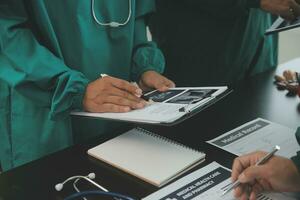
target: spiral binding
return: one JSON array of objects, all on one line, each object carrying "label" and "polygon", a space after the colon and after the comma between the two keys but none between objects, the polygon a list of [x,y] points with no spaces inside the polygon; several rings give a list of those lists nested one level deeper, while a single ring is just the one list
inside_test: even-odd
[{"label": "spiral binding", "polygon": [[155,138],[166,142],[171,144],[175,144],[176,145],[192,151],[197,153],[201,153],[204,154],[204,152],[199,151],[195,149],[191,148],[176,141],[172,140],[168,138],[154,133],[150,131],[144,129],[140,127],[136,127],[136,131],[137,129],[139,133],[141,133],[146,134]]}]

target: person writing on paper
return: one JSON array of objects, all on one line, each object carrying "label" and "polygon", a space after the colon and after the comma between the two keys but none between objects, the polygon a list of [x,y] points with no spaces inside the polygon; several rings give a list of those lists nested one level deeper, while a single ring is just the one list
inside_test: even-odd
[{"label": "person writing on paper", "polygon": [[[296,152],[298,154],[290,159],[278,156],[274,156],[271,158],[264,164],[255,167],[256,162],[267,154],[264,152],[256,152],[245,155],[235,158],[232,169],[232,182],[239,180],[242,184],[234,190],[234,196],[242,200],[248,200],[249,195],[251,200],[255,200],[257,195],[258,194],[264,191],[285,192],[300,192],[300,152]],[[300,128],[298,128],[296,135],[299,145],[300,143]]]},{"label": "person writing on paper", "polygon": [[[164,90],[174,86],[173,82],[161,75],[164,69],[164,58],[161,52],[154,43],[147,40],[146,29],[146,22],[148,15],[154,11],[154,2],[147,0],[80,0],[64,1],[42,0],[37,1],[9,0],[1,0],[0,5],[0,148],[0,160],[3,170],[7,170],[68,146],[76,142],[81,142],[117,128],[120,124],[82,118],[71,118],[69,114],[71,110],[82,109],[92,112],[124,112],[144,107],[145,103],[140,97],[142,90],[127,81],[137,81],[143,90],[152,89]],[[101,73],[111,75],[99,79]]]}]

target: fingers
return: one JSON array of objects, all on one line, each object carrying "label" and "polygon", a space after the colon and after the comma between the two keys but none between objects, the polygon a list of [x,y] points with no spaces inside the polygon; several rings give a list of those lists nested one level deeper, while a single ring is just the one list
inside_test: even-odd
[{"label": "fingers", "polygon": [[163,80],[157,81],[154,83],[154,88],[161,92],[164,92],[170,89],[171,88],[175,87],[175,83],[172,81],[164,77],[161,79]]},{"label": "fingers", "polygon": [[299,7],[295,1],[293,0],[289,0],[286,4],[282,5],[282,11],[280,12],[280,16],[285,19],[291,21],[295,19],[298,15],[295,14],[299,12],[299,10],[298,6]]},{"label": "fingers", "polygon": [[255,181],[257,179],[259,179],[263,177],[264,173],[264,166],[251,166],[249,167],[243,171],[239,177],[238,176],[238,180],[242,183],[249,183]]},{"label": "fingers", "polygon": [[268,182],[264,179],[260,179],[256,181],[262,186],[262,187],[264,191],[271,191],[272,189],[272,187],[269,182]]},{"label": "fingers", "polygon": [[121,113],[128,112],[132,109],[130,107],[126,106],[120,106],[112,104],[98,104],[92,101],[88,101],[90,102],[85,105],[85,110],[89,112],[98,113],[108,112],[117,113]]},{"label": "fingers", "polygon": [[235,189],[234,194],[235,197],[240,199],[251,200],[256,200],[258,195],[265,190],[264,189],[259,183],[254,183],[256,184],[242,184],[238,187]]},{"label": "fingers", "polygon": [[234,160],[232,168],[232,176],[231,176],[233,181],[236,181],[240,175],[246,168],[250,167],[250,166],[255,164],[255,160],[257,159],[258,155],[258,153],[251,153],[253,154],[249,154],[242,156],[239,157]]},{"label": "fingers", "polygon": [[168,79],[166,79],[165,83],[167,87],[172,88],[176,87],[175,83],[172,81]]},{"label": "fingers", "polygon": [[237,180],[240,174],[242,173],[245,168],[243,164],[242,163],[241,158],[236,158],[234,161],[232,168],[232,171],[231,178],[233,182]]},{"label": "fingers", "polygon": [[144,73],[141,77],[139,84],[144,90],[156,89],[161,92],[164,92],[168,90],[172,87],[175,87],[175,83],[162,75],[154,71],[146,71],[148,72],[144,72]]},{"label": "fingers", "polygon": [[234,189],[234,196],[237,198],[241,197],[243,195],[244,191],[244,189],[245,185],[242,184],[240,185]]},{"label": "fingers", "polygon": [[283,73],[283,76],[287,82],[292,82],[296,80],[296,73],[293,71],[289,70],[285,70]]},{"label": "fingers", "polygon": [[239,196],[236,197],[239,198],[241,200],[248,200],[248,195],[249,197],[248,192],[248,185],[242,185],[241,187],[240,185],[241,191],[241,192]]},{"label": "fingers", "polygon": [[256,162],[267,153],[263,152],[255,152],[253,153],[248,154],[239,157],[234,160],[232,168],[232,172],[231,177],[232,181],[236,181],[237,179],[242,183],[250,183],[254,181],[258,176],[261,172],[260,171],[262,166],[255,166]]},{"label": "fingers", "polygon": [[283,18],[287,20],[291,21],[300,16],[300,5],[296,2],[298,1],[292,0],[288,0],[284,2],[280,5],[274,6],[278,8],[276,9],[271,9],[273,12],[273,14],[278,14]]},{"label": "fingers", "polygon": [[121,113],[128,112],[132,109],[130,107],[126,106],[121,106],[109,103],[104,103],[106,104],[103,104],[95,106],[94,111],[95,112],[102,113],[106,112],[115,113]]},{"label": "fingers", "polygon": [[115,96],[103,94],[100,97],[99,95],[95,101],[95,102],[100,105],[103,104],[111,104],[128,107],[132,109],[140,109],[145,107],[146,105],[147,104],[143,101],[135,101],[125,98],[119,96]]},{"label": "fingers", "polygon": [[143,99],[139,98],[142,93],[141,89],[136,86],[129,83],[129,82],[108,76],[97,80],[89,84],[86,91],[83,102],[84,109],[90,112],[127,112],[133,109],[139,109],[145,107],[146,103]]},{"label": "fingers", "polygon": [[294,19],[299,16],[300,16],[300,6],[299,5],[296,1],[292,0],[290,2],[290,9],[293,9],[289,12],[293,12],[294,18]]},{"label": "fingers", "polygon": [[106,77],[104,78],[109,78],[111,79],[110,82],[113,86],[125,91],[126,91],[134,95],[141,96],[142,94],[142,90],[134,85],[126,81],[112,77]]},{"label": "fingers", "polygon": [[117,88],[112,86],[112,87],[107,88],[104,93],[106,93],[108,95],[113,96],[117,96],[128,99],[129,100],[139,103],[141,102],[145,102],[139,97],[137,97],[137,96],[127,92],[128,91],[121,90]]},{"label": "fingers", "polygon": [[277,82],[285,82],[286,81],[285,77],[277,75],[275,75],[274,78]]},{"label": "fingers", "polygon": [[262,186],[260,184],[256,184],[252,186],[252,191],[250,191],[250,195],[249,200],[254,200],[258,199],[256,197],[264,190]]},{"label": "fingers", "polygon": [[285,70],[283,73],[283,76],[281,76],[275,75],[276,84],[279,90],[280,89],[286,89],[290,92],[292,93],[296,93],[298,92],[299,84],[297,80],[297,73],[293,71],[289,70]]}]

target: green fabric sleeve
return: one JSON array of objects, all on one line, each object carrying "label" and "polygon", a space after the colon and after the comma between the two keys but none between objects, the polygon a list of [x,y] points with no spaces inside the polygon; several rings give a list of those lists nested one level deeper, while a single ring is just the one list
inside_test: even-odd
[{"label": "green fabric sleeve", "polygon": [[163,73],[165,66],[165,59],[161,51],[154,42],[148,41],[146,27],[146,18],[148,14],[154,11],[154,1],[142,0],[137,2],[136,13],[135,25],[134,40],[133,61],[131,73],[131,79],[138,82],[139,77],[145,72],[151,70],[155,71],[159,73]]},{"label": "green fabric sleeve", "polygon": [[135,11],[136,9],[136,16],[134,17],[138,18],[141,17],[143,18],[148,15],[154,12],[155,10],[155,1],[153,0],[136,0],[136,6]]},{"label": "green fabric sleeve", "polygon": [[21,94],[34,101],[37,106],[49,107],[50,111],[49,118],[54,119],[60,117],[64,117],[68,115],[71,109],[80,109],[82,106],[82,101],[86,86],[89,82],[82,73],[72,70],[65,65],[62,59],[59,58],[38,42],[30,29],[28,24],[27,17],[19,13],[13,12],[4,6],[0,6],[0,79],[5,81],[13,88]]}]

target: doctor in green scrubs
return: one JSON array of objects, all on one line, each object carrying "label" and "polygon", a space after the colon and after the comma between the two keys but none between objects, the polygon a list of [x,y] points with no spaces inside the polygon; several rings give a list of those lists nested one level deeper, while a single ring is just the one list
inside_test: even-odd
[{"label": "doctor in green scrubs", "polygon": [[[239,80],[275,67],[277,64],[277,35],[264,37],[265,30],[271,26],[273,20],[271,15],[260,9],[260,0],[157,0],[157,10],[151,19],[151,30],[154,39],[162,50],[166,58],[166,68],[165,75],[175,81],[178,86],[192,86],[225,85],[232,84]],[[287,12],[283,12],[286,16],[290,16],[287,5]],[[272,2],[275,0],[266,0]],[[294,13],[297,10],[295,6]]]},{"label": "doctor in green scrubs", "polygon": [[[7,170],[68,146],[76,142],[80,142],[84,140],[112,130],[120,125],[97,120],[74,118],[72,123],[69,114],[72,109],[84,109],[91,112],[124,112],[144,107],[145,103],[140,97],[141,89],[129,83],[129,81],[137,81],[142,89],[148,89],[152,88],[162,90],[173,87],[174,83],[161,75],[164,69],[164,58],[161,52],[154,43],[147,40],[146,31],[146,18],[154,9],[154,2],[149,0],[42,0],[0,0],[0,159],[3,170]],[[108,74],[109,76],[99,79],[100,74]]]}]

